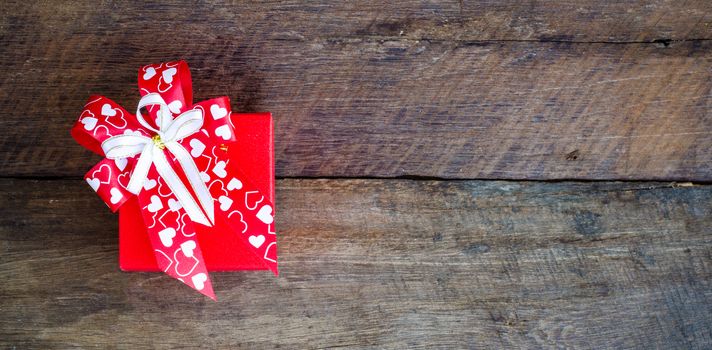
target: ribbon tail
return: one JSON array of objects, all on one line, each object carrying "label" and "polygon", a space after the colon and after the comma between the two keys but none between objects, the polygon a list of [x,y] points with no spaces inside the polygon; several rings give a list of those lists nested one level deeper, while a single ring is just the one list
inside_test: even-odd
[{"label": "ribbon tail", "polygon": [[[238,164],[229,160],[226,153],[218,148],[206,135],[199,134],[192,140],[199,139],[214,157],[196,157],[195,161],[198,168],[204,172],[216,175],[207,184],[210,194],[219,202],[215,205],[216,227],[229,227],[232,234],[230,239],[237,239],[243,248],[244,254],[254,257],[254,261],[260,264],[262,268],[267,269],[278,275],[277,242],[274,223],[275,208],[269,197],[264,195],[240,170]],[[225,171],[217,171],[221,166]]]},{"label": "ribbon tail", "polygon": [[211,223],[215,223],[214,206],[214,200],[207,187],[201,178],[200,173],[190,153],[182,146],[176,142],[166,143],[166,147],[170,150],[182,167],[184,172],[206,215]]},{"label": "ribbon tail", "polygon": [[166,158],[163,152],[157,151],[159,152],[154,152],[153,159],[157,171],[176,197],[192,221],[208,226],[212,226],[213,222],[206,218],[202,211],[188,190],[175,172]]},{"label": "ribbon tail", "polygon": [[[142,190],[138,195],[138,200],[144,223],[147,228],[149,238],[158,267],[165,273],[214,300],[215,296],[211,281],[196,233],[195,226],[183,208],[171,207],[169,203],[172,198],[164,198],[159,191],[159,186],[155,186],[149,189]],[[156,169],[150,169],[148,179],[159,181],[159,174]]]},{"label": "ribbon tail", "polygon": [[[211,279],[206,267],[200,247],[196,240],[184,239],[187,237],[181,237],[174,242],[173,246],[179,247],[171,253],[171,249],[166,249],[160,241],[160,230],[157,234],[148,229],[152,236],[159,236],[158,242],[151,241],[159,268],[165,273],[213,300],[217,301],[213,288]],[[193,255],[188,257],[187,252]]]},{"label": "ribbon tail", "polygon": [[[230,180],[239,182],[241,186],[229,186],[225,188],[229,197],[233,199],[231,207],[226,210],[221,206],[219,212],[220,220],[225,220],[242,242],[247,251],[260,261],[265,268],[270,270],[274,275],[278,275],[277,243],[274,222],[275,208],[268,198],[261,193],[235,166],[230,165],[230,173],[236,177]],[[216,198],[219,193],[215,193]]]}]

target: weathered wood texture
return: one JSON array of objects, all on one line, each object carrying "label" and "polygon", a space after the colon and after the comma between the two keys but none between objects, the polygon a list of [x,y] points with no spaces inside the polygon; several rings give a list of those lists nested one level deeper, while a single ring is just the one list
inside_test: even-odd
[{"label": "weathered wood texture", "polygon": [[83,1],[55,1],[51,3],[36,1],[4,1],[1,7],[9,20],[8,25],[22,28],[29,19],[38,29],[61,35],[73,33],[87,35],[108,33],[118,35],[146,35],[148,31],[155,28],[178,36],[209,33],[243,37],[247,40],[305,40],[334,37],[394,37],[417,39],[476,41],[483,40],[546,40],[596,42],[635,42],[661,40],[712,39],[712,4],[702,0],[690,0],[683,3],[663,0],[642,2],[633,0],[613,1],[598,0],[580,1],[521,2],[513,1],[501,2],[481,0],[430,1],[410,0],[391,2],[372,0],[353,2],[318,0],[309,2],[297,1],[243,2],[226,3],[215,1],[194,6],[167,2],[155,4]]},{"label": "weathered wood texture", "polygon": [[[358,2],[318,0],[196,5],[0,1],[0,215],[0,348],[319,348],[336,347],[359,348],[712,348],[712,186],[641,183],[364,180],[279,180],[277,194],[281,276],[256,272],[214,273],[218,304],[203,298],[162,274],[120,273],[117,264],[116,220],[78,177],[98,159],[71,141],[68,130],[89,94],[102,93],[132,110],[136,102],[136,69],[141,65],[184,57],[191,65],[197,99],[229,94],[237,111],[269,110],[274,113],[276,173],[281,177],[381,177],[416,176],[470,179],[639,179],[712,181],[712,1],[438,1]],[[7,177],[55,177],[41,181]]]},{"label": "weathered wood texture", "polygon": [[[502,4],[486,1],[436,3],[407,1],[396,4],[333,2],[247,4],[202,6],[188,10],[166,5],[144,5],[140,9],[115,3],[3,2],[0,6],[0,127],[14,132],[0,134],[0,176],[79,176],[96,160],[70,140],[68,130],[89,93],[103,93],[130,109],[136,104],[136,69],[143,64],[184,57],[192,67],[197,98],[228,94],[239,111],[270,110],[276,117],[276,175],[283,177],[313,176],[388,177],[408,175],[450,178],[527,179],[637,179],[712,180],[712,18],[712,1],[634,3],[597,1]],[[657,39],[672,39],[681,41],[645,43]]]},{"label": "weathered wood texture", "polygon": [[[712,341],[712,186],[679,187],[661,183],[571,183],[375,180],[279,180],[277,193],[281,271],[279,278],[256,272],[214,274],[218,303],[208,301],[161,274],[117,272],[116,219],[80,180],[41,181],[4,179],[0,181],[0,280],[0,344],[7,348],[94,347],[151,348],[155,347],[262,348],[370,347],[381,348],[666,348],[710,349]],[[304,203],[330,203],[323,207]]]}]

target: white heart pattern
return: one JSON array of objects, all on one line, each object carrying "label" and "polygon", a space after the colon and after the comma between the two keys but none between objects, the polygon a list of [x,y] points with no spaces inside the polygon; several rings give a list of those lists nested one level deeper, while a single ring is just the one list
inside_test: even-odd
[{"label": "white heart pattern", "polygon": [[204,289],[204,285],[207,280],[207,276],[206,274],[201,272],[201,273],[196,274],[191,278],[194,286],[197,290],[201,290]]},{"label": "white heart pattern", "polygon": [[236,178],[232,178],[228,183],[227,186],[227,190],[230,191],[237,189],[237,190],[241,189],[243,185],[242,185],[241,181]]},{"label": "white heart pattern", "polygon": [[[174,269],[177,275],[185,277],[191,274],[199,264],[200,261],[194,257],[187,257],[188,261],[181,265],[181,259],[178,259],[177,254],[178,252],[182,252],[182,248],[178,248],[174,253],[175,264]],[[193,266],[189,265],[186,268],[186,263],[190,264],[191,261]]]},{"label": "white heart pattern", "polygon": [[123,134],[126,135],[142,136],[142,134],[141,132],[137,130],[135,131],[130,129],[126,129]]},{"label": "white heart pattern", "polygon": [[100,180],[96,178],[87,178],[86,180],[87,182],[95,192],[99,190],[98,189],[100,186]]},{"label": "white heart pattern", "polygon": [[84,117],[81,121],[81,122],[84,126],[85,130],[89,131],[93,130],[96,125],[98,120],[96,118],[92,117]]},{"label": "white heart pattern", "polygon": [[200,140],[196,139],[192,139],[189,143],[191,147],[191,156],[195,158],[199,157],[204,151],[206,147]]},{"label": "white heart pattern", "polygon": [[102,106],[101,113],[103,115],[109,117],[115,116],[117,112],[116,111],[114,108],[112,108],[110,104],[107,103]]},{"label": "white heart pattern", "polygon": [[178,100],[175,100],[167,105],[169,110],[174,114],[180,114],[180,111],[182,107],[182,102]]},{"label": "white heart pattern", "polygon": [[143,79],[145,80],[149,80],[150,79],[157,74],[155,68],[151,67],[148,67],[143,75]]},{"label": "white heart pattern", "polygon": [[[273,242],[269,244],[265,250],[264,259],[273,262],[277,263],[276,258],[276,242]],[[269,250],[273,247],[274,247],[273,251]]]},{"label": "white heart pattern", "polygon": [[126,168],[128,162],[126,158],[117,158],[119,159],[114,159],[114,162],[121,172],[122,171]]},{"label": "white heart pattern", "polygon": [[232,134],[228,125],[223,125],[215,129],[215,134],[225,140],[229,140],[231,138]]},{"label": "white heart pattern", "polygon": [[177,72],[176,68],[171,68],[164,70],[162,73],[162,75],[164,82],[169,84],[172,82],[173,78],[173,77]]},{"label": "white heart pattern", "polygon": [[170,228],[166,228],[159,232],[159,237],[161,241],[162,244],[166,247],[171,247],[173,244],[173,239],[176,235],[176,230],[172,228],[168,227]]},{"label": "white heart pattern", "polygon": [[180,246],[184,255],[187,257],[193,257],[194,255],[194,249],[196,248],[196,244],[194,240],[190,240],[183,242]]},{"label": "white heart pattern", "polygon": [[146,179],[144,182],[143,187],[145,190],[149,190],[155,187],[157,183],[156,180],[150,179]]},{"label": "white heart pattern", "polygon": [[240,219],[239,220],[244,227],[242,231],[240,232],[244,233],[247,231],[248,227],[247,221],[246,223],[244,220],[244,218],[242,214],[239,210],[235,210],[228,214],[228,218],[229,218],[234,214],[235,214],[239,215]]},{"label": "white heart pattern", "polygon": [[[264,196],[260,195],[258,191],[249,191],[245,193],[245,207],[250,210],[254,210],[257,208],[258,204],[262,202],[264,200]],[[256,198],[257,196],[261,197],[252,204],[254,205],[250,205],[251,200],[250,199],[251,197]]]},{"label": "white heart pattern", "polygon": [[261,235],[257,235],[259,236],[250,236],[248,239],[249,243],[255,247],[255,248],[259,248],[265,241],[265,236]]},{"label": "white heart pattern", "polygon": [[227,114],[227,109],[223,108],[216,104],[213,104],[210,109],[211,114],[214,120],[217,120],[222,118],[226,116]]},{"label": "white heart pattern", "polygon": [[163,205],[161,199],[156,195],[152,195],[151,198],[151,203],[146,207],[149,211],[154,213],[163,208]]},{"label": "white heart pattern", "polygon": [[206,183],[210,181],[210,176],[205,172],[200,172],[201,179]]},{"label": "white heart pattern", "polygon": [[218,177],[223,178],[227,175],[227,173],[225,169],[226,163],[225,161],[218,161],[212,170]]},{"label": "white heart pattern", "polygon": [[110,192],[111,196],[110,201],[112,204],[117,204],[123,197],[123,195],[119,189],[115,188],[111,188]]},{"label": "white heart pattern", "polygon": [[233,200],[230,198],[226,196],[220,196],[218,199],[219,204],[220,202],[220,208],[222,211],[226,211],[230,209],[231,205],[233,204]]},{"label": "white heart pattern", "polygon": [[269,205],[265,205],[260,208],[260,209],[256,215],[256,217],[266,224],[268,225],[272,223],[274,220],[272,213],[272,207]]},{"label": "white heart pattern", "polygon": [[169,198],[171,199],[168,199],[168,207],[169,207],[171,211],[177,211],[182,208],[182,206],[180,202],[173,198]]}]

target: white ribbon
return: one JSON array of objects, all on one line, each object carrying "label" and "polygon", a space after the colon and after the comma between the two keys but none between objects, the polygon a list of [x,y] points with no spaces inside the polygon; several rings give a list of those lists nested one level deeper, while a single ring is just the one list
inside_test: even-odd
[{"label": "white ribbon", "polygon": [[[213,226],[214,220],[214,206],[213,199],[201,177],[198,169],[189,152],[177,141],[198,132],[201,128],[204,120],[203,111],[195,109],[184,112],[174,119],[167,105],[161,96],[156,93],[149,93],[141,98],[138,104],[136,115],[137,119],[142,126],[157,133],[153,138],[127,134],[114,136],[102,142],[102,148],[107,158],[111,159],[126,158],[137,154],[141,154],[137,162],[126,189],[133,194],[139,193],[147,177],[151,164],[155,165],[156,169],[193,221],[208,226]],[[202,210],[169,163],[164,152],[164,148],[176,158],[191,185],[193,190],[202,206]],[[150,105],[160,105],[157,119],[158,129],[151,126],[142,116],[141,109]]]}]

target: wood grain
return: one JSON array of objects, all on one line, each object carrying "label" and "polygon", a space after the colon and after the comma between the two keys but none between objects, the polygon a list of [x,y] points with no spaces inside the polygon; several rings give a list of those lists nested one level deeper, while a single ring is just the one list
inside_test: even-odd
[{"label": "wood grain", "polygon": [[366,37],[472,41],[507,40],[602,42],[651,42],[657,40],[712,39],[712,3],[702,0],[690,0],[683,3],[663,0],[645,1],[626,0],[613,2],[604,0],[531,2],[501,2],[481,0],[437,1],[408,0],[393,2],[370,0],[354,2],[319,0],[307,2],[289,1],[233,2],[210,1],[196,6],[170,2],[147,4],[125,2],[65,1],[44,2],[34,1],[5,1],[1,6],[6,18],[6,30],[32,25],[38,30],[54,34],[144,36],[153,28],[156,35],[169,35],[173,37],[191,36],[195,33],[244,38],[248,40],[307,40],[321,38]]},{"label": "wood grain", "polygon": [[[675,348],[704,349],[712,347],[712,224],[712,187],[658,183],[576,183],[374,180],[280,180],[277,192],[281,275],[277,279],[263,272],[213,273],[219,302],[213,303],[161,274],[120,273],[117,266],[116,220],[81,180],[30,180],[0,179],[0,311],[0,345],[10,348],[199,348],[328,348],[332,347],[415,348]],[[305,203],[330,203],[327,207]]]},{"label": "wood grain", "polygon": [[[169,5],[146,5],[140,9],[120,4],[3,2],[0,18],[0,127],[14,132],[0,134],[0,176],[80,176],[97,160],[71,141],[68,130],[89,93],[101,93],[132,109],[136,102],[136,68],[143,64],[185,57],[192,68],[197,99],[229,94],[237,111],[272,111],[276,119],[276,173],[278,177],[383,177],[416,176],[470,179],[607,179],[712,180],[712,50],[711,1],[688,1],[683,4],[655,0],[646,5],[629,2],[567,2],[518,5],[484,2],[411,2],[394,5],[313,2],[305,6],[290,2],[202,6],[192,12]],[[658,38],[680,40],[646,43]]]},{"label": "wood grain", "polygon": [[[498,2],[494,1],[319,1],[209,2],[181,5],[162,3],[0,1],[0,230],[0,348],[411,348],[621,348],[712,349],[712,186],[663,182],[577,182],[475,181],[469,179],[712,180],[712,2],[699,0]],[[109,96],[131,110],[136,105],[136,70],[142,64],[185,58],[192,68],[196,99],[229,94],[237,111],[272,111],[275,117],[275,155],[277,177],[420,177],[416,179],[281,179],[277,187],[280,277],[260,272],[213,273],[218,303],[209,301],[162,274],[118,272],[117,221],[79,177],[99,159],[70,140],[69,129],[86,98],[93,92]]]}]

